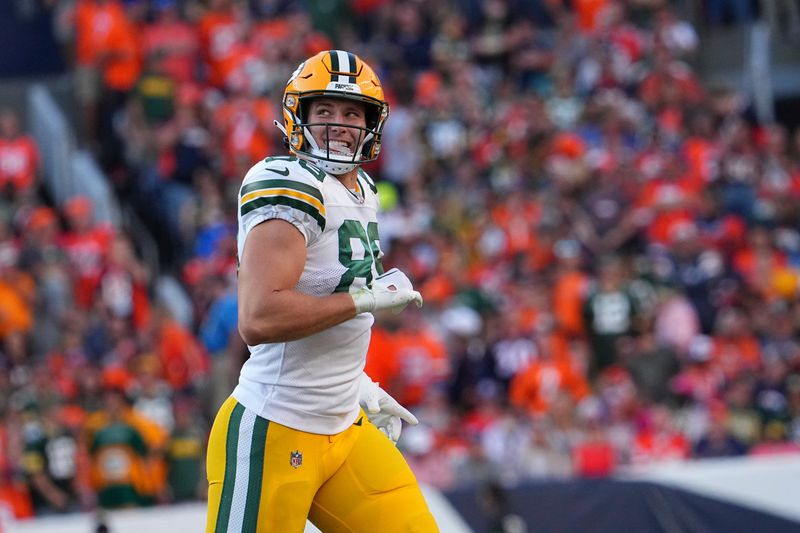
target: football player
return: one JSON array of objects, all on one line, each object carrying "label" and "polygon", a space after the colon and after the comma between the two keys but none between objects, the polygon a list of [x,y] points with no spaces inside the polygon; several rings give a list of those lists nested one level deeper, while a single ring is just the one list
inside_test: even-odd
[{"label": "football player", "polygon": [[430,532],[439,531],[413,474],[396,446],[402,420],[415,425],[418,420],[363,373],[374,311],[400,312],[410,303],[421,307],[422,299],[405,274],[395,268],[384,273],[376,215],[379,207],[375,184],[359,165],[377,158],[388,110],[381,84],[371,67],[351,52],[333,50],[320,53],[303,62],[288,80],[282,103],[284,132],[291,155],[267,158],[253,166],[244,179],[238,196],[239,330],[251,353],[241,371],[238,385],[218,412],[210,436],[207,465],[209,487],[207,532],[303,532],[307,518],[324,532]]}]

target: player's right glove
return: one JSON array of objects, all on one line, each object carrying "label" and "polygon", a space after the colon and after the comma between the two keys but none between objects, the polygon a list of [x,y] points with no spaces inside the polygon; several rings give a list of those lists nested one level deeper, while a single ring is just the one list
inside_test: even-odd
[{"label": "player's right glove", "polygon": [[351,293],[356,309],[357,314],[376,311],[389,310],[396,314],[402,311],[412,301],[416,303],[417,307],[422,307],[423,301],[421,294],[415,290],[407,276],[397,268],[393,268],[382,275],[375,278],[370,287],[365,287]]}]

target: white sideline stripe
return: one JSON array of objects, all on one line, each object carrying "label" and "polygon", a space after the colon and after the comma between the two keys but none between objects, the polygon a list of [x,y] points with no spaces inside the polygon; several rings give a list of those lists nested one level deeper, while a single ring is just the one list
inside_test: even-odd
[{"label": "white sideline stripe", "polygon": [[232,501],[240,503],[232,505],[228,526],[228,532],[237,533],[242,531],[242,527],[245,509],[245,503],[247,499],[247,492],[249,480],[250,464],[250,454],[254,424],[256,417],[255,412],[245,408],[241,421],[239,429],[239,443],[237,452],[236,471]]}]

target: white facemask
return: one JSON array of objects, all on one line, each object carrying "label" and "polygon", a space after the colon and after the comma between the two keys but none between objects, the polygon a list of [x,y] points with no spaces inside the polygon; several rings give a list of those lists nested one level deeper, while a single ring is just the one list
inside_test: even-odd
[{"label": "white facemask", "polygon": [[346,174],[356,168],[360,163],[362,150],[366,143],[374,137],[372,133],[367,134],[354,153],[341,153],[320,148],[308,128],[304,128],[304,135],[310,147],[310,156],[316,165],[327,172],[336,175]]}]

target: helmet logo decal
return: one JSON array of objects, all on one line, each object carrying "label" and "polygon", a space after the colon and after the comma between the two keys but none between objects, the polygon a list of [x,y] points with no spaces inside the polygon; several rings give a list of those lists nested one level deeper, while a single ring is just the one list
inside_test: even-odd
[{"label": "helmet logo decal", "polygon": [[329,83],[326,89],[334,91],[340,91],[356,93],[362,93],[361,88],[357,84],[349,83],[344,83],[337,81],[333,81]]}]

